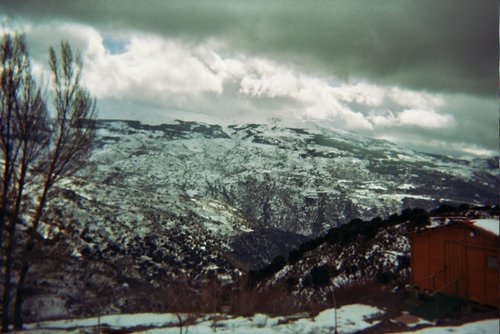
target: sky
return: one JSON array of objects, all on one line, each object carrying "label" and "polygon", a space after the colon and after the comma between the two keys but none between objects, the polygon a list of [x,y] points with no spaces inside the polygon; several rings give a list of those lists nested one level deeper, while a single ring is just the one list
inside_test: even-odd
[{"label": "sky", "polygon": [[146,1],[124,0],[0,0],[0,28],[3,33],[17,31],[26,33],[35,74],[44,80],[50,80],[47,63],[49,46],[58,46],[63,39],[80,50],[84,61],[83,83],[97,99],[100,118],[134,119],[156,124],[180,119],[216,123],[280,122],[284,125],[317,125],[351,131],[370,137],[384,139],[421,151],[463,157],[468,156],[489,157],[498,155],[499,135],[498,76],[498,4],[496,0],[257,0],[198,0]]}]

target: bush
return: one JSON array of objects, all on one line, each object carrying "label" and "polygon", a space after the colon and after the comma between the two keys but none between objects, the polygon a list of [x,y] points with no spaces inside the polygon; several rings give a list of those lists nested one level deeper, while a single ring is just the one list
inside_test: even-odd
[{"label": "bush", "polygon": [[303,253],[305,253],[314,250],[320,246],[324,241],[324,238],[320,237],[313,239],[307,241],[299,246],[299,251]]},{"label": "bush", "polygon": [[346,225],[345,228],[342,229],[340,233],[340,239],[344,245],[345,244],[349,243],[352,241],[358,236],[358,232],[355,227]]},{"label": "bush", "polygon": [[290,264],[294,264],[298,262],[302,257],[303,253],[298,250],[291,250],[288,257],[288,261]]},{"label": "bush", "polygon": [[359,269],[357,265],[349,265],[345,267],[345,273],[348,275],[352,275],[357,273]]},{"label": "bush", "polygon": [[398,270],[406,269],[411,267],[411,259],[409,255],[406,255],[402,256],[398,256],[397,259],[398,264],[397,266]]},{"label": "bush", "polygon": [[410,220],[409,218],[411,226],[416,227],[420,227],[424,226],[428,223],[429,219],[429,215],[425,210],[421,209],[413,209],[411,213]]},{"label": "bush", "polygon": [[379,216],[376,217],[370,220],[370,224],[372,224],[378,227],[381,226],[383,221],[381,217]]},{"label": "bush", "polygon": [[311,271],[310,275],[312,284],[317,287],[320,286],[325,286],[329,284],[329,280],[330,276],[329,271],[327,265],[321,265],[323,266],[314,267]]},{"label": "bush", "polygon": [[365,222],[361,219],[359,218],[356,218],[352,219],[349,223],[349,225],[360,225],[364,223]]},{"label": "bush", "polygon": [[336,243],[339,239],[340,233],[339,234],[340,228],[340,227],[338,228],[331,228],[327,233],[325,236],[325,241],[332,245]]},{"label": "bush", "polygon": [[274,274],[282,269],[286,264],[286,259],[282,256],[276,256],[273,260],[269,265],[259,270],[250,270],[247,275],[247,286],[252,287],[256,286],[258,282]]},{"label": "bush", "polygon": [[456,207],[451,206],[446,204],[443,204],[436,209],[435,209],[430,213],[435,214],[442,214],[447,213],[454,212],[457,210]]},{"label": "bush", "polygon": [[388,284],[392,282],[394,278],[394,274],[389,272],[381,272],[377,274],[377,281],[381,283],[382,284]]},{"label": "bush", "polygon": [[471,205],[470,205],[466,203],[463,203],[459,205],[458,208],[459,211],[464,211],[469,210],[471,209]]},{"label": "bush", "polygon": [[378,232],[378,225],[374,224],[371,222],[364,222],[363,224],[358,227],[358,229],[359,233],[369,240],[374,238]]},{"label": "bush", "polygon": [[286,264],[286,261],[284,257],[280,255],[274,258],[269,267],[269,270],[271,274],[273,274],[277,272],[283,268]]},{"label": "bush", "polygon": [[292,276],[291,276],[286,279],[286,284],[289,290],[290,290],[299,283],[298,279]]},{"label": "bush", "polygon": [[402,222],[402,220],[400,216],[396,214],[393,214],[388,217],[388,218],[384,220],[383,225],[384,227],[393,226],[398,224]]}]

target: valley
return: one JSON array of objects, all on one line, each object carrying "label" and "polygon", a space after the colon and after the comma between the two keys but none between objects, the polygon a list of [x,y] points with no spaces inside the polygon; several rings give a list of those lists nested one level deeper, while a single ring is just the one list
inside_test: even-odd
[{"label": "valley", "polygon": [[[257,271],[279,258],[288,259],[292,250],[304,248],[304,242],[322,237],[355,219],[378,221],[406,209],[422,208],[428,210],[443,206],[464,203],[480,206],[496,203],[498,167],[495,160],[464,160],[416,152],[387,142],[358,136],[348,132],[315,127],[304,129],[254,124],[225,126],[179,121],[174,124],[148,125],[133,121],[98,120],[95,146],[84,171],[56,185],[44,222],[43,242],[40,247],[40,261],[31,272],[26,317],[31,320],[71,317],[94,316],[97,309],[102,313],[186,311],[204,305],[200,311],[212,311],[231,301],[241,288],[249,270]],[[334,280],[338,286],[359,282],[358,277],[376,279],[381,273],[399,271],[403,279],[406,269],[396,262],[407,253],[404,235],[410,230],[403,224],[380,231],[371,243],[351,243],[343,250],[341,245],[320,246],[318,258],[302,261],[303,269],[281,272],[280,284],[299,287],[298,274],[306,278],[311,269],[329,261],[338,275]],[[354,255],[350,264],[320,255],[323,251],[332,254]],[[295,294],[307,304],[313,297],[309,288]],[[275,282],[264,283],[271,288]]]}]

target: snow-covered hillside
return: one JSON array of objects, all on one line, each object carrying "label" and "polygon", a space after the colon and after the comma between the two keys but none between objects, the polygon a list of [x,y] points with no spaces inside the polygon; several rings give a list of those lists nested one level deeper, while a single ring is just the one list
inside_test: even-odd
[{"label": "snow-covered hillside", "polygon": [[489,227],[498,226],[498,206],[489,208],[468,208],[464,205],[462,210],[443,207],[434,211],[432,215],[421,209],[406,209],[400,214],[394,214],[384,219],[377,218],[367,221],[356,219],[338,228],[331,229],[323,236],[309,240],[297,249],[291,251],[288,258],[280,260],[276,259],[269,265],[261,269],[249,272],[248,284],[264,295],[276,290],[285,292],[288,308],[302,309],[313,301],[324,306],[331,305],[333,293],[340,294],[356,294],[355,287],[369,291],[371,285],[380,286],[398,291],[406,291],[410,283],[411,257],[410,234],[448,224],[453,224],[465,217]]},{"label": "snow-covered hillside", "polygon": [[[97,121],[97,141],[85,171],[58,184],[52,196],[44,225],[47,242],[39,251],[40,261],[31,269],[25,315],[30,319],[88,315],[98,306],[104,313],[117,312],[163,311],[193,307],[185,303],[198,304],[200,290],[229,296],[242,272],[250,268],[258,268],[279,255],[285,256],[309,237],[321,235],[331,228],[347,223],[354,217],[369,218],[399,211],[404,207],[434,207],[443,203],[494,203],[497,199],[497,164],[492,160],[468,161],[428,155],[397,147],[389,142],[368,139],[346,132],[321,129],[302,129],[254,125],[222,126],[188,122],[154,126],[131,121]],[[372,249],[355,255],[360,260],[378,252],[375,244]],[[215,297],[206,295],[207,306]],[[397,255],[383,253],[388,260]]]},{"label": "snow-covered hillside", "polygon": [[238,210],[250,221],[261,226],[309,235],[317,235],[357,217],[365,219],[400,211],[404,207],[432,208],[444,203],[494,204],[497,199],[497,164],[495,160],[468,161],[421,153],[398,147],[388,142],[361,137],[348,132],[328,130],[323,128],[305,129],[274,127],[253,124],[224,127],[190,122],[153,126],[130,121],[99,121],[98,126],[98,139],[91,161],[96,169],[91,181],[107,185],[140,190],[171,198],[196,198],[216,200]]}]

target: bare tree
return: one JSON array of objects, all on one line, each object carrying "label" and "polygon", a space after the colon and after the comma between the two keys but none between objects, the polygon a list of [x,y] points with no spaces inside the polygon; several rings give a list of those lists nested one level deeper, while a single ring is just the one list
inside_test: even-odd
[{"label": "bare tree", "polygon": [[[11,299],[15,288],[14,324],[16,328],[22,327],[21,315],[24,285],[35,245],[39,235],[38,231],[52,187],[61,178],[73,174],[82,167],[89,152],[94,138],[95,101],[81,85],[82,62],[79,53],[74,53],[68,42],[61,43],[60,56],[51,48],[49,52],[49,63],[53,76],[53,110],[50,116],[47,109],[45,96],[42,89],[33,78],[26,43],[23,35],[11,36],[7,34],[3,37],[0,47],[0,92],[1,106],[0,129],[1,169],[0,208],[0,249],[4,246],[2,317],[2,331],[9,331],[9,320]],[[20,218],[29,208],[33,209],[32,220],[23,224],[28,225],[28,234],[21,251],[16,253],[16,227],[23,222]],[[19,263],[19,274],[13,275],[14,261]],[[32,189],[29,194],[24,194],[27,184]],[[16,276],[17,284],[13,287],[12,280]]]},{"label": "bare tree", "polygon": [[4,238],[3,233],[7,214],[10,204],[10,194],[12,183],[14,166],[20,147],[17,136],[14,118],[19,104],[17,100],[17,96],[21,86],[23,77],[22,74],[26,69],[28,65],[25,49],[24,41],[18,36],[13,40],[9,34],[3,37],[0,53],[1,69],[0,83],[1,105],[2,103],[0,122],[2,158],[3,167],[2,174],[2,183],[0,203],[0,248],[3,244]]},{"label": "bare tree", "polygon": [[5,259],[3,263],[4,274],[2,308],[2,330],[8,330],[10,299],[11,301],[11,280],[16,238],[16,228],[20,220],[21,207],[26,183],[33,165],[44,144],[44,139],[46,135],[46,127],[47,115],[45,103],[41,89],[32,78],[30,65],[25,42],[23,34],[15,36],[5,35],[2,41],[0,53],[0,69],[1,83],[0,94],[2,102],[2,106],[0,122],[3,171],[2,176],[0,224],[0,248],[5,238],[7,242],[5,250]]},{"label": "bare tree", "polygon": [[37,233],[47,203],[49,192],[55,183],[62,178],[73,174],[83,166],[90,151],[95,134],[94,121],[96,116],[95,111],[95,101],[81,85],[82,61],[79,52],[74,53],[67,41],[60,44],[60,59],[52,47],[49,51],[49,64],[53,75],[54,93],[54,108],[55,116],[49,126],[50,136],[42,161],[40,179],[41,189],[37,201],[35,213],[31,222],[27,244],[20,258],[21,268],[17,284],[14,314],[14,325],[17,329],[22,328],[22,322],[21,313],[24,294],[24,285],[30,265],[30,253],[34,252]]}]

